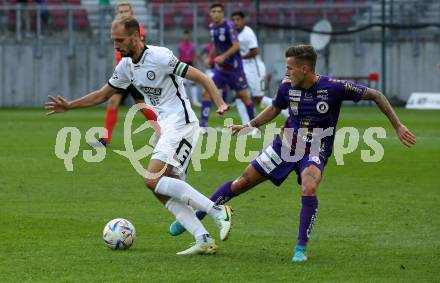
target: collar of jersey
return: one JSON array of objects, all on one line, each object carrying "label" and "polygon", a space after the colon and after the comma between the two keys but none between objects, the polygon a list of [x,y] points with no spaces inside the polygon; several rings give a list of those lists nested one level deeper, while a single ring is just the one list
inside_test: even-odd
[{"label": "collar of jersey", "polygon": [[132,63],[135,64],[139,63],[143,57],[145,52],[148,48],[147,45],[144,45],[144,48],[140,56],[139,55],[139,59],[137,61],[133,61],[133,60],[132,58]]}]

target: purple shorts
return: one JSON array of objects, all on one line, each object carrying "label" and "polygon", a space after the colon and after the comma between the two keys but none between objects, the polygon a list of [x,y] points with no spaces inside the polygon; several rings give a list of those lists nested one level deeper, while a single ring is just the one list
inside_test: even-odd
[{"label": "purple shorts", "polygon": [[[317,156],[310,157],[310,153],[305,153],[301,160],[294,162],[283,160],[281,150],[283,146],[280,136],[277,135],[273,142],[267,145],[251,163],[254,168],[262,175],[268,178],[271,182],[277,186],[280,186],[292,171],[295,171],[297,175],[297,181],[300,186],[301,184],[301,172],[310,165],[316,166],[322,173],[327,162],[327,158],[321,154]],[[293,153],[291,153],[292,157]]]},{"label": "purple shorts", "polygon": [[243,90],[248,88],[248,87],[245,74],[242,70],[231,72],[227,72],[219,70],[215,68],[214,68],[213,72],[213,76],[212,78],[214,82],[218,89],[225,89],[226,86],[238,93],[239,92]]}]

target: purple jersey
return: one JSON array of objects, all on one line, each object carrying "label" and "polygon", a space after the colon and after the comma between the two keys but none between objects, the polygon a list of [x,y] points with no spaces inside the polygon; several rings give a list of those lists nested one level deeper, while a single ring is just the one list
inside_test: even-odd
[{"label": "purple jersey", "polygon": [[[231,48],[233,41],[238,41],[238,34],[236,30],[232,21],[225,20],[222,24],[218,25],[211,23],[209,26],[212,42],[214,42],[215,48],[215,57],[225,52]],[[238,51],[224,60],[223,64],[215,66],[220,70],[230,72],[233,71],[242,70],[242,60],[239,49]]]},{"label": "purple jersey", "polygon": [[[326,76],[319,76],[319,80],[307,89],[303,89],[292,86],[290,80],[284,80],[280,86],[276,96],[273,100],[273,106],[282,109],[289,108],[289,116],[285,124],[284,128],[293,128],[292,145],[296,145],[297,138],[301,138],[309,148],[314,137],[313,130],[319,128],[324,130],[333,127],[332,134],[321,139],[321,146],[319,150],[324,156],[329,157],[332,151],[335,130],[339,115],[341,105],[343,100],[359,101],[366,91],[366,87],[352,82],[334,79]],[[307,129],[302,137],[298,136],[300,128]]]}]

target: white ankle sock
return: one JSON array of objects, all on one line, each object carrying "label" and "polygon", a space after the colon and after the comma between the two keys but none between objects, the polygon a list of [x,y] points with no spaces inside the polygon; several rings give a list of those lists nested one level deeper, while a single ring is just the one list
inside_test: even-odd
[{"label": "white ankle sock", "polygon": [[185,228],[185,229],[195,237],[196,241],[201,238],[205,235],[209,235],[209,234],[203,225],[200,221],[196,216],[192,208],[180,202],[173,199],[169,199],[165,205],[166,207],[176,218]]},{"label": "white ankle sock", "polygon": [[169,177],[162,177],[156,185],[155,192],[172,198],[192,207],[194,209],[209,213],[214,204],[211,200],[196,190],[190,185],[184,181]]},{"label": "white ankle sock", "polygon": [[242,100],[237,98],[236,101],[236,105],[240,118],[241,116],[242,124],[246,124],[250,121],[248,113],[245,105],[242,101]]},{"label": "white ankle sock", "polygon": [[268,98],[270,97],[264,96],[262,98],[261,104],[266,107],[270,105],[272,105],[272,99]]}]

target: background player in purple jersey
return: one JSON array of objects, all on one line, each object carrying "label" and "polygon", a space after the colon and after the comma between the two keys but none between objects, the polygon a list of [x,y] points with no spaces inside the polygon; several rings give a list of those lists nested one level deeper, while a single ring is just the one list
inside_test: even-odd
[{"label": "background player in purple jersey", "polygon": [[[254,117],[254,107],[247,90],[248,87],[243,68],[237,32],[232,22],[225,20],[224,13],[224,8],[222,4],[218,3],[213,3],[210,7],[210,14],[212,21],[209,27],[213,44],[209,58],[213,55],[214,59],[213,80],[219,90],[225,89],[228,86],[230,90],[235,91],[237,98],[241,99],[245,105],[248,114],[251,119]],[[206,91],[202,94],[201,117],[201,127],[207,126],[211,103],[210,99]]]},{"label": "background player in purple jersey", "polygon": [[[292,171],[296,171],[298,183],[301,187],[302,201],[298,233],[298,241],[294,251],[293,262],[307,261],[306,246],[309,239],[318,210],[317,190],[320,183],[324,167],[332,151],[334,132],[338,119],[342,101],[347,100],[357,101],[362,100],[373,100],[382,112],[386,115],[402,143],[408,147],[416,143],[416,138],[399,119],[385,96],[379,91],[360,85],[315,74],[315,68],[317,53],[310,45],[300,45],[287,48],[285,53],[286,63],[286,79],[281,83],[278,92],[271,105],[246,125],[231,125],[233,135],[248,127],[259,127],[271,121],[284,109],[288,108],[290,114],[280,135],[276,136],[272,143],[268,144],[236,180],[227,182],[221,185],[211,197],[215,203],[224,203],[244,192],[269,179],[273,183],[278,186],[283,182]],[[302,143],[296,140],[303,141],[303,157],[296,161],[286,159],[283,153],[296,154]],[[314,135],[317,128],[330,129],[331,135],[321,138]],[[183,231],[178,222],[174,222],[170,227],[170,233],[175,236]],[[321,143],[317,151],[313,150],[314,141],[319,139]],[[203,213],[196,212],[199,218],[205,217]]]}]

